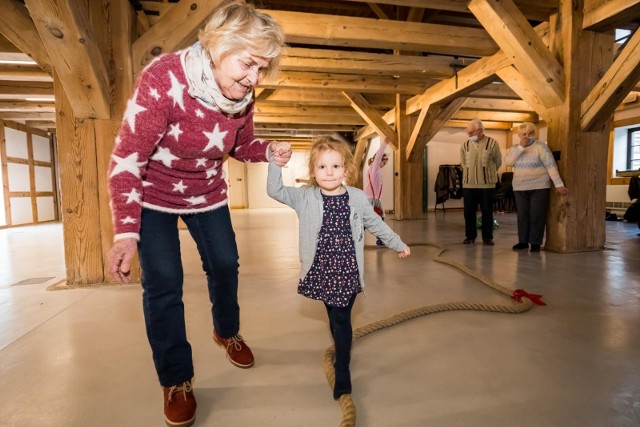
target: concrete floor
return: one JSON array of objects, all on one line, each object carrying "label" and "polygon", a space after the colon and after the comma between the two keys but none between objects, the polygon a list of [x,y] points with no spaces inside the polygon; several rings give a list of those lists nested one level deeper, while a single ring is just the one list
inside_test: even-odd
[{"label": "concrete floor", "polygon": [[[462,245],[463,221],[460,211],[430,214],[422,221],[388,222],[408,243],[429,242],[449,245],[446,255],[508,287],[543,294],[548,305],[517,315],[480,312],[449,312],[425,316],[367,336],[355,344],[352,355],[353,396],[358,412],[358,426],[383,427],[461,426],[565,427],[640,426],[640,237],[636,224],[607,223],[606,251],[572,254],[513,252],[510,247],[516,242],[515,214],[497,215],[496,247]],[[161,396],[144,331],[139,284],[47,292],[47,287],[64,278],[61,225],[48,225],[0,230],[0,426],[45,427],[163,426]],[[296,279],[298,271],[295,216],[290,210],[266,209],[232,212],[241,256],[241,332],[256,354],[256,366],[246,371],[233,367],[211,339],[210,305],[194,244],[184,231],[185,293],[188,332],[194,351],[198,408],[196,426],[337,427],[341,413],[324,378],[320,363],[330,340],[323,304],[296,295]],[[371,248],[365,251],[367,295],[357,297],[353,318],[355,328],[419,306],[455,301],[509,304],[510,300],[447,265],[434,263],[435,247],[414,247],[410,258],[399,260],[391,250]],[[42,283],[10,286],[25,279],[50,277]]]}]

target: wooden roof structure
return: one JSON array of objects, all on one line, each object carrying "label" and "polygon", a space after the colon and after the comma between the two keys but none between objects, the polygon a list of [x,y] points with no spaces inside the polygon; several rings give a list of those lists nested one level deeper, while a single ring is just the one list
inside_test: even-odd
[{"label": "wooden roof structure", "polygon": [[[549,146],[561,155],[557,163],[571,195],[562,199],[551,195],[545,249],[560,252],[602,250],[605,240],[604,222],[608,149],[612,114],[623,101],[639,103],[636,91],[640,75],[640,0],[256,0],[257,5],[278,19],[284,27],[288,46],[283,56],[281,73],[258,86],[255,121],[258,136],[291,141],[295,147],[306,147],[315,136],[338,133],[355,142],[355,158],[362,161],[369,139],[377,134],[391,139],[394,151],[395,220],[422,218],[422,155],[424,147],[443,126],[463,127],[470,118],[480,117],[488,128],[509,130],[520,121],[546,122]],[[0,0],[0,120],[10,120],[56,132],[68,285],[85,285],[106,282],[106,254],[111,245],[112,233],[105,178],[116,133],[137,73],[158,54],[186,47],[196,39],[197,32],[221,0]],[[631,34],[622,41],[613,40],[615,28],[629,29]]]},{"label": "wooden roof structure", "polygon": [[[391,136],[397,94],[407,99],[407,114],[420,117],[414,140],[434,135],[439,126],[463,126],[470,118],[479,117],[491,128],[510,129],[515,122],[545,120],[545,110],[559,101],[563,81],[561,67],[549,50],[549,24],[558,13],[558,0],[514,0],[510,10],[503,2],[454,0],[325,0],[317,1],[262,0],[255,3],[277,18],[284,26],[288,44],[279,76],[262,83],[257,91],[256,127],[260,135],[304,145],[316,136],[338,132],[352,140],[378,133]],[[0,63],[0,119],[14,120],[36,128],[55,129],[52,70],[57,70],[67,93],[77,93],[82,99],[72,99],[76,115],[90,117],[109,116],[107,64],[103,63],[89,17],[89,2],[76,0],[40,1],[0,0],[0,60],[27,61],[23,63]],[[137,19],[132,49],[133,71],[138,72],[155,54],[186,47],[195,40],[198,28],[220,1],[131,0]],[[622,27],[635,31],[640,23],[640,0],[587,0],[583,28],[602,32]],[[596,118],[609,115],[636,84],[638,71],[629,73],[623,85],[612,76],[603,76],[600,86],[629,88],[618,93],[593,93],[583,105],[584,126],[592,126]],[[622,68],[637,69],[638,58],[628,59],[638,43],[628,43],[611,74],[623,80]],[[71,31],[81,42],[82,51],[47,30],[56,24]],[[86,86],[91,85],[91,102],[87,99]],[[411,153],[419,152],[420,142]]]}]

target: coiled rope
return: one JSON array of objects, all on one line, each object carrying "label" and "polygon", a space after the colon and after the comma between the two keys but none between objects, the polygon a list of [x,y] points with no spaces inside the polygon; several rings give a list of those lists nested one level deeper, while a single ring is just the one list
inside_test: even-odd
[{"label": "coiled rope", "polygon": [[[503,286],[457,262],[442,256],[448,249],[440,245],[429,243],[415,243],[408,246],[430,246],[440,249],[437,255],[433,257],[434,261],[452,266],[500,293],[511,298],[512,303],[508,305],[502,305],[466,302],[457,302],[443,303],[420,307],[397,314],[386,319],[376,321],[353,330],[353,343],[365,336],[376,331],[419,317],[429,314],[447,311],[460,310],[470,310],[516,314],[525,312],[531,309],[535,300],[537,304],[544,305],[539,299],[540,295],[530,295],[521,290],[514,290]],[[342,410],[342,419],[338,427],[354,427],[356,423],[356,409],[350,394],[345,394],[339,397],[338,402]],[[325,376],[332,390],[335,382],[335,374],[333,365],[336,348],[332,345],[325,351],[323,365]]]}]

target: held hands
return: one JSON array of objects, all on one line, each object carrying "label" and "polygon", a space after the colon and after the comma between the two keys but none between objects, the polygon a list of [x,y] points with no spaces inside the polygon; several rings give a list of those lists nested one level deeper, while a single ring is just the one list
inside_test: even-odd
[{"label": "held hands", "polygon": [[569,193],[569,189],[568,188],[563,186],[564,187],[558,187],[555,189],[558,194],[563,195],[563,196],[568,194]]},{"label": "held hands", "polygon": [[131,264],[137,245],[137,240],[133,238],[126,238],[115,242],[107,256],[108,268],[110,273],[115,280],[121,283],[129,283],[129,276]]},{"label": "held hands", "polygon": [[401,258],[408,257],[410,254],[410,247],[408,246],[406,246],[404,250],[398,253],[399,258]]},{"label": "held hands", "polygon": [[284,142],[280,142],[274,141],[269,144],[270,156],[273,161],[278,167],[282,167],[286,165],[290,159],[292,154],[291,147],[290,143]]}]

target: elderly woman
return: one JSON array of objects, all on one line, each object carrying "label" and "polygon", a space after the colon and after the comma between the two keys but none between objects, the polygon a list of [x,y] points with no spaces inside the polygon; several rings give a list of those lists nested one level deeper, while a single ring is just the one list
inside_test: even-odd
[{"label": "elderly woman", "polygon": [[221,169],[227,155],[244,162],[262,162],[271,159],[278,165],[285,165],[291,155],[289,144],[262,141],[254,137],[254,88],[263,77],[275,71],[284,41],[283,29],[273,18],[240,1],[225,1],[216,10],[200,34],[198,42],[184,50],[159,56],[140,74],[127,107],[114,149],[108,178],[115,232],[115,242],[108,256],[110,272],[118,281],[127,282],[132,258],[137,248],[142,269],[143,307],[147,334],[160,383],[163,387],[165,421],[172,426],[191,426],[195,419],[196,403],[191,384],[194,373],[191,348],[186,335],[183,300],[183,275],[177,219],[182,218],[197,246],[206,275],[213,315],[213,340],[225,349],[230,362],[243,369],[254,365],[253,354],[239,333],[238,276],[238,252],[228,207],[227,188]]},{"label": "elderly woman", "polygon": [[513,187],[517,211],[518,243],[513,246],[514,250],[528,249],[531,243],[530,252],[539,252],[543,239],[549,205],[551,183],[553,182],[557,193],[565,196],[570,191],[565,187],[558,171],[553,155],[546,144],[535,139],[536,127],[533,123],[525,122],[518,126],[518,135],[520,143],[511,147],[507,152],[505,158],[505,165],[513,167]]}]

